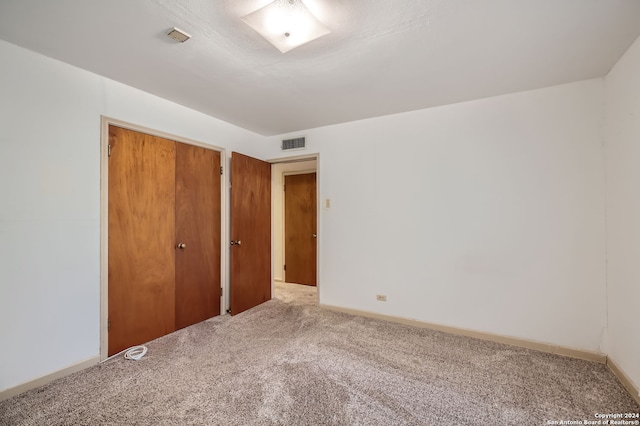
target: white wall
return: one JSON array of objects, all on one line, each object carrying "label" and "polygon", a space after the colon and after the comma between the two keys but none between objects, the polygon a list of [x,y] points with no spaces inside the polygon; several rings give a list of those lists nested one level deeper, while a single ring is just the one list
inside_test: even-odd
[{"label": "white wall", "polygon": [[[603,114],[603,82],[602,78],[554,87],[305,131],[309,152],[320,152],[320,200],[331,198],[330,210],[321,201],[320,270],[320,303],[495,333],[598,352],[605,323],[605,251],[604,180],[601,133]],[[281,136],[271,138],[260,154],[265,158],[277,157]],[[387,294],[388,302],[376,302],[375,294]]]},{"label": "white wall", "polygon": [[606,140],[607,250],[608,331],[607,353],[626,373],[636,386],[640,386],[640,317],[638,313],[640,304],[640,102],[640,39],[638,39],[605,78],[606,98],[606,121],[605,132]]},{"label": "white wall", "polygon": [[0,391],[99,355],[100,284],[100,116],[104,115],[217,146],[244,151],[263,138],[250,132],[107,79],[0,41],[0,196],[2,203],[0,210],[0,355]]}]

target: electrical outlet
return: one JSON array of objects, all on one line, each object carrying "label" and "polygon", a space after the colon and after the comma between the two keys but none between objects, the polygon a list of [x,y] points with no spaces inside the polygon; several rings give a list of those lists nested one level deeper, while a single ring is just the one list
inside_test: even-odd
[{"label": "electrical outlet", "polygon": [[377,296],[376,294],[376,300],[378,301],[385,302],[387,301],[387,297],[386,295],[382,295],[378,294]]}]

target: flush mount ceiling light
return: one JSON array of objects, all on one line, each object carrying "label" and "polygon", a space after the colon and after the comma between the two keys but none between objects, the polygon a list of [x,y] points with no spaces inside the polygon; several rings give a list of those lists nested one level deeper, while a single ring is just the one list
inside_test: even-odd
[{"label": "flush mount ceiling light", "polygon": [[330,33],[328,29],[310,12],[301,0],[277,0],[241,18],[246,23],[271,43],[283,53]]}]

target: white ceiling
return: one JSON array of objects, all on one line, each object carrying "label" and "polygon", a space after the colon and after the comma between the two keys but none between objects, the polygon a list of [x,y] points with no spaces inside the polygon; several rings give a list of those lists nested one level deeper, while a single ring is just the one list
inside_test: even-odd
[{"label": "white ceiling", "polygon": [[[640,0],[304,0],[332,33],[283,55],[240,20],[242,16],[267,4],[269,0],[0,0],[0,38],[146,91],[264,135],[288,133],[319,126],[396,113],[604,76],[640,33]],[[181,45],[165,36],[174,25],[192,35],[192,39]]]}]

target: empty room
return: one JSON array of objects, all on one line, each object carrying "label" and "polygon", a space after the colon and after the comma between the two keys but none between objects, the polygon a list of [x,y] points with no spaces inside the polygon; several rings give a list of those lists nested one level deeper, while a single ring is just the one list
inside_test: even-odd
[{"label": "empty room", "polygon": [[640,424],[640,0],[67,0],[0,0],[0,343],[0,425],[192,424],[275,425],[459,425]]}]

